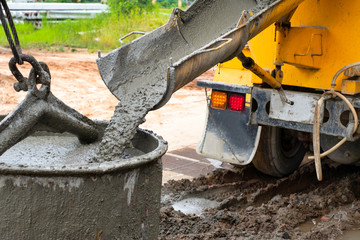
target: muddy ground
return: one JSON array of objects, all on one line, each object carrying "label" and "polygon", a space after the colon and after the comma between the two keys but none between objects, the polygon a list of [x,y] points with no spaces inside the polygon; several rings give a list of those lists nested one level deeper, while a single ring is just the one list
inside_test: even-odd
[{"label": "muddy ground", "polygon": [[[237,168],[224,164],[222,168],[216,170],[208,175],[189,180],[171,181],[164,184],[162,201],[160,239],[360,239],[360,167],[337,165],[327,161],[323,166],[324,182],[317,182],[313,163],[306,164],[289,177],[280,179],[271,178],[256,171],[253,166]],[[117,101],[110,93],[102,82],[95,63],[96,53],[89,54],[84,50],[69,51],[63,52],[53,52],[33,50],[24,52],[34,55],[37,59],[48,63],[52,74],[52,92],[67,104],[92,118],[109,120],[112,115]],[[167,105],[161,109],[150,113],[143,127],[153,130],[169,141],[169,151],[186,147],[194,148],[201,137],[205,116],[205,99],[203,90],[198,88],[193,83],[176,93]],[[15,80],[6,66],[11,56],[9,49],[0,49],[0,114],[8,114],[24,97],[24,93],[17,93],[11,88]],[[211,70],[200,78],[211,79],[215,71]],[[186,212],[198,205],[195,210],[185,214],[173,208]],[[179,209],[179,203],[185,204]]]},{"label": "muddy ground", "polygon": [[[253,166],[247,166],[243,168],[219,169],[207,176],[200,177],[193,180],[170,181],[163,187],[163,207],[161,211],[161,222],[160,239],[360,239],[360,167],[340,165],[329,162],[323,163],[324,179],[321,183],[317,181],[313,163],[309,163],[303,166],[291,176],[280,179],[275,179],[257,172]],[[201,213],[187,214],[174,210],[174,203],[187,201],[197,203],[196,199],[202,199],[201,205],[204,209]],[[209,204],[210,200],[217,203],[215,207],[207,208],[203,205],[206,198],[205,204]],[[186,212],[191,207],[186,205],[181,210]]]}]

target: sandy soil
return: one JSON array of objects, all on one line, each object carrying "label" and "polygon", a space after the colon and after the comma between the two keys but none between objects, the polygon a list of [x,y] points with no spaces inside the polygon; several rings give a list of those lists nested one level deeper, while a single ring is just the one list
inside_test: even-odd
[{"label": "sandy soil", "polygon": [[[323,163],[324,182],[317,182],[313,164],[308,163],[288,178],[274,179],[259,173],[251,165],[241,168],[219,169],[209,175],[190,180],[171,181],[164,186],[162,201],[160,239],[340,239],[358,239],[360,226],[360,168],[351,166],[340,166],[330,163]],[[79,50],[75,52],[50,52],[33,50],[25,52],[48,64],[52,75],[52,90],[55,96],[62,99],[65,103],[92,118],[109,120],[112,115],[117,101],[103,83],[98,73],[95,61],[97,54]],[[169,143],[169,150],[178,149],[187,146],[194,147],[201,137],[205,116],[205,98],[203,90],[196,88],[195,83],[191,84],[175,93],[169,103],[161,109],[148,114],[146,123],[141,126],[150,129],[163,136]],[[24,97],[25,93],[18,93],[13,90],[12,86],[15,81],[10,72],[7,65],[12,55],[8,49],[0,49],[0,114],[9,113]],[[174,209],[174,203],[192,198],[206,200],[205,208],[198,214],[182,212]],[[211,79],[215,71],[210,70],[200,78]],[[20,69],[26,76],[30,68],[25,66]],[[344,235],[354,233],[355,235]]]}]

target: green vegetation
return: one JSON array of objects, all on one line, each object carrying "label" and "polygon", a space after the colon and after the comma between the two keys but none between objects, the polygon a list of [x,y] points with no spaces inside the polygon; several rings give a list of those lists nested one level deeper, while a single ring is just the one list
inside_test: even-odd
[{"label": "green vegetation", "polygon": [[157,3],[160,4],[161,7],[168,8],[174,8],[178,7],[178,1],[176,0],[157,0]]},{"label": "green vegetation", "polygon": [[148,12],[152,11],[155,7],[152,3],[152,1],[150,0],[108,0],[107,3],[110,6],[111,12],[117,14],[115,15],[123,14],[127,15],[134,14],[140,14],[144,12],[144,11]]},{"label": "green vegetation", "polygon": [[[33,48],[38,48],[64,51],[64,47],[73,48],[87,48],[91,51],[102,50],[111,50],[120,47],[119,38],[132,31],[139,31],[148,32],[164,24],[168,21],[172,9],[160,9],[155,6],[149,5],[149,0],[109,0],[111,11],[108,13],[101,14],[92,19],[85,19],[74,21],[69,20],[55,23],[44,19],[42,23],[42,28],[38,29],[34,28],[33,24],[29,22],[22,24],[16,24],[16,27],[22,48],[26,49]],[[4,32],[0,29],[0,46],[9,46],[6,38]],[[135,35],[125,40],[127,42],[139,37],[139,35]]]}]

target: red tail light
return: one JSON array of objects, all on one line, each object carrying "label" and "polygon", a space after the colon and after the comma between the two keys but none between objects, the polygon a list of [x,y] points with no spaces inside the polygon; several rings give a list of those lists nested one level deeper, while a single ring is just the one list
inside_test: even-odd
[{"label": "red tail light", "polygon": [[228,101],[228,108],[233,111],[243,112],[245,109],[245,95],[239,94],[229,94]]}]

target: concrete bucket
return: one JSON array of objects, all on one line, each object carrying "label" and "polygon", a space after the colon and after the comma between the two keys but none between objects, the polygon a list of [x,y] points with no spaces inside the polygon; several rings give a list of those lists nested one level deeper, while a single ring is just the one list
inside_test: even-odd
[{"label": "concrete bucket", "polygon": [[[166,151],[167,146],[164,140],[152,133],[145,130],[139,130],[132,141],[133,148],[128,148],[121,157],[110,162],[99,163],[91,158],[98,146],[98,142],[86,145],[81,145],[76,136],[68,133],[58,133],[46,131],[38,131],[17,144],[0,156],[0,212],[1,216],[0,229],[2,239],[157,239],[159,224],[160,195],[162,176],[161,157]],[[95,122],[100,133],[105,129],[106,123]]]}]

